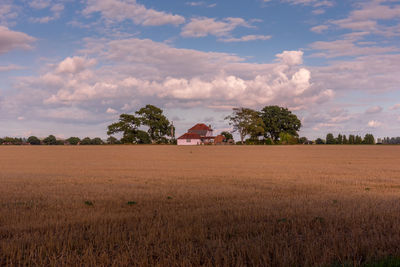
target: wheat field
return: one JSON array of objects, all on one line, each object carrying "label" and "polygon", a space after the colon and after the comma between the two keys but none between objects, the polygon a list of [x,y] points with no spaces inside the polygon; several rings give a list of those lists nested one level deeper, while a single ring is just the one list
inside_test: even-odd
[{"label": "wheat field", "polygon": [[359,266],[384,259],[400,257],[400,147],[394,146],[219,146],[196,147],[152,146],[22,147],[0,146],[0,265],[5,266],[247,266]]}]

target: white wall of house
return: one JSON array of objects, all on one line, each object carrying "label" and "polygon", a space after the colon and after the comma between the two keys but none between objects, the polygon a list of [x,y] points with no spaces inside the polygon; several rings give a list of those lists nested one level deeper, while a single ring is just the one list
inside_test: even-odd
[{"label": "white wall of house", "polygon": [[208,137],[213,135],[213,131],[207,131],[206,136]]},{"label": "white wall of house", "polygon": [[177,141],[177,145],[197,145],[201,144],[201,140],[199,139],[178,139]]}]

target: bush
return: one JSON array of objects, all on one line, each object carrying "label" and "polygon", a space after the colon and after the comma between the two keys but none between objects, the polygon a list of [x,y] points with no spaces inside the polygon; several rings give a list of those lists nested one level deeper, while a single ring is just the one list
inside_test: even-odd
[{"label": "bush", "polygon": [[284,132],[279,134],[280,144],[287,145],[293,145],[298,143],[298,142],[297,138],[292,135],[288,133],[284,133]]}]

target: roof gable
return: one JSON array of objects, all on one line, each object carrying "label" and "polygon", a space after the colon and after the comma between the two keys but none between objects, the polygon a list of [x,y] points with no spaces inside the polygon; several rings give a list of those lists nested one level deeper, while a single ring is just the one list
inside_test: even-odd
[{"label": "roof gable", "polygon": [[212,131],[212,129],[205,124],[203,123],[199,123],[201,124],[196,124],[196,125],[189,129],[189,131],[192,130],[203,130]]},{"label": "roof gable", "polygon": [[200,135],[195,133],[185,133],[185,134],[178,138],[179,139],[201,139]]}]

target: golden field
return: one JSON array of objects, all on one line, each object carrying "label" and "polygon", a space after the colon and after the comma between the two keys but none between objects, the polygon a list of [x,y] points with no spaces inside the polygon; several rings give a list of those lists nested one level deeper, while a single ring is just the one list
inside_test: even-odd
[{"label": "golden field", "polygon": [[400,147],[394,146],[225,146],[189,147],[167,146],[83,146],[25,147],[0,146],[0,265],[49,266],[309,266],[357,266],[383,259],[400,257]]}]

